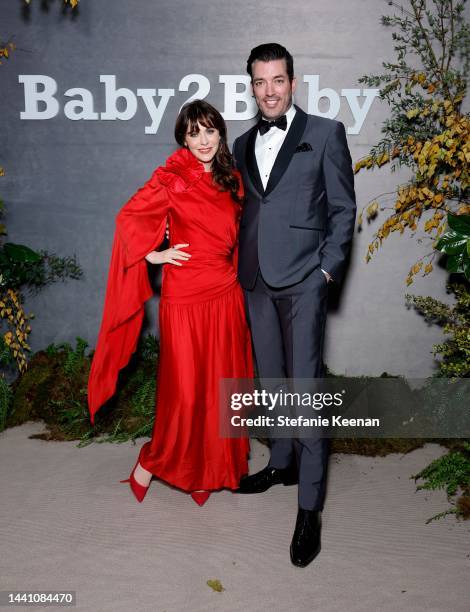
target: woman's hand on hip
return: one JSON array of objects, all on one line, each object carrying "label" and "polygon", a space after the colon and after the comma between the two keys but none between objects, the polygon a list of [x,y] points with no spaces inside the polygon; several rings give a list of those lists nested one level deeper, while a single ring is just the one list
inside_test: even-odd
[{"label": "woman's hand on hip", "polygon": [[190,254],[179,249],[189,246],[189,242],[188,244],[178,244],[173,246],[168,249],[161,251],[152,251],[144,258],[148,261],[153,264],[164,264],[168,263],[179,266],[183,266],[182,265],[181,261],[187,261],[191,256]]}]

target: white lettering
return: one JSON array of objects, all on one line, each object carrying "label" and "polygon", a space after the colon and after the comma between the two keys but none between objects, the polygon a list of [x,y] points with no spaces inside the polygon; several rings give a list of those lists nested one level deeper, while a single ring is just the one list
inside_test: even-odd
[{"label": "white lettering", "polygon": [[161,99],[157,107],[154,98],[157,93],[155,89],[138,89],[136,94],[142,98],[152,121],[151,125],[145,127],[145,134],[156,134],[159,127],[170,98],[175,95],[174,89],[158,89],[158,95]]},{"label": "white lettering", "polygon": [[[225,93],[224,100],[224,110],[222,114],[225,120],[249,120],[256,116],[258,109],[251,90],[251,81],[249,75],[227,75],[219,75],[219,82],[223,84]],[[242,105],[242,110],[237,110],[238,105]],[[242,85],[242,89],[240,91],[238,85]]]},{"label": "white lettering", "polygon": [[[105,83],[105,111],[101,113],[101,120],[129,120],[133,118],[137,110],[137,99],[135,94],[128,88],[122,88],[116,89],[116,75],[100,75],[100,82]],[[125,110],[118,110],[117,106],[117,102],[120,98],[125,100]]]},{"label": "white lettering", "polygon": [[210,91],[210,82],[208,78],[203,75],[199,74],[189,74],[182,78],[179,85],[179,91],[189,91],[189,88],[192,83],[195,83],[199,86],[196,92],[186,100],[185,105],[195,99],[205,99],[209,95]]},{"label": "white lettering", "polygon": [[346,418],[339,415],[334,415],[332,421],[332,426],[345,427],[380,427],[380,419],[376,418]]},{"label": "white lettering", "polygon": [[[57,91],[57,83],[53,78],[45,75],[19,75],[18,79],[24,86],[25,111],[20,112],[20,119],[28,119],[26,120],[39,119],[43,120],[53,118],[59,113],[59,104],[57,100],[54,96]],[[45,104],[45,110],[39,110],[39,105],[40,101]],[[40,92],[37,85],[42,85],[42,89]]]},{"label": "white lettering", "polygon": [[[321,116],[333,119],[338,115],[340,108],[340,97],[334,89],[328,88],[319,89],[319,75],[309,75],[305,75],[303,80],[308,83],[308,96],[307,113]],[[321,98],[327,98],[329,101],[329,109],[325,112],[321,112],[319,108],[319,103]]]},{"label": "white lettering", "polygon": [[93,96],[89,90],[82,88],[72,88],[64,91],[64,96],[69,97],[76,96],[80,96],[81,99],[72,100],[65,103],[64,108],[64,115],[71,120],[97,120],[99,117],[98,113],[94,112],[93,107]]},{"label": "white lettering", "polygon": [[361,89],[342,89],[340,94],[347,99],[350,109],[355,121],[354,125],[347,128],[347,134],[358,134],[363,124],[367,114],[374,100],[379,94],[380,89],[364,89],[362,94],[365,98],[363,105],[360,108],[358,99],[361,95]]},{"label": "white lettering", "polygon": [[[79,87],[67,89],[63,94],[64,98],[72,98],[64,102],[63,111],[66,118],[73,121],[82,120],[130,120],[136,115],[139,105],[138,98],[144,102],[139,106],[146,109],[151,122],[145,126],[145,133],[155,135],[158,131],[170,100],[175,94],[175,88],[138,88],[135,93],[130,89],[116,86],[116,75],[99,75],[99,80],[104,86],[104,109],[100,113],[95,111],[94,91]],[[320,88],[319,75],[306,74],[303,79],[307,86],[307,113],[334,119],[339,113],[342,99],[346,101],[354,121],[353,125],[347,127],[348,134],[359,134],[374,100],[378,95],[379,89],[363,89],[349,88],[341,89],[341,95],[332,88]],[[57,116],[60,110],[60,103],[57,96],[58,85],[54,78],[44,75],[18,75],[19,82],[23,84],[24,96],[24,111],[20,111],[20,118],[25,120],[52,119]],[[248,120],[254,118],[258,111],[251,89],[250,79],[249,75],[223,74],[217,78],[224,88],[224,109],[222,114],[226,121]],[[183,77],[179,84],[179,91],[190,91],[191,85],[196,84],[197,90],[185,101],[185,104],[195,99],[204,99],[210,94],[211,86],[209,79],[202,74],[192,73]],[[323,98],[329,101],[328,111],[320,111],[320,102]],[[157,95],[160,99],[157,105]]]}]

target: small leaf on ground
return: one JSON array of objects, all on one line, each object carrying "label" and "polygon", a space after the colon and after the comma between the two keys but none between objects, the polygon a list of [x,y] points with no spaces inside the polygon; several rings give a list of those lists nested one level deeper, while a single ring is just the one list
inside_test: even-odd
[{"label": "small leaf on ground", "polygon": [[207,580],[207,585],[215,591],[217,592],[221,592],[224,590],[225,590],[220,581],[221,580],[216,579],[214,580]]}]

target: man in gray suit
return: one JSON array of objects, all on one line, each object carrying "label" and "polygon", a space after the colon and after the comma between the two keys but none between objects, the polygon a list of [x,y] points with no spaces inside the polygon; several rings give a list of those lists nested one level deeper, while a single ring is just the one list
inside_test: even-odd
[{"label": "man in gray suit", "polygon": [[[241,172],[246,192],[239,238],[239,280],[244,289],[259,378],[322,378],[324,374],[322,355],[327,308],[328,283],[341,281],[354,229],[356,209],[352,163],[347,143],[344,125],[340,122],[307,114],[291,102],[296,86],[292,55],[277,42],[259,45],[251,51],[247,66],[261,119],[253,128],[235,140],[233,150],[236,165]],[[276,484],[298,484],[298,513],[290,550],[293,565],[305,568],[320,552],[321,513],[324,504],[328,448],[328,438],[312,438],[272,438],[270,460],[264,470],[241,479],[239,493],[261,493]]]}]

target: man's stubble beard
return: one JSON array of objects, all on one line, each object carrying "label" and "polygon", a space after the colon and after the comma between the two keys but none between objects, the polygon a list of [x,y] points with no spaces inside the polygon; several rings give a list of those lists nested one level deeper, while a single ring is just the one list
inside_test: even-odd
[{"label": "man's stubble beard", "polygon": [[262,110],[261,110],[260,106],[255,97],[255,101],[257,102],[258,110],[261,116],[261,117],[265,117],[266,119],[270,121],[274,121],[283,116],[289,109],[292,106],[293,102],[293,96],[292,92],[291,92],[288,103],[284,111],[283,111],[279,114],[275,116],[270,116],[263,114]]}]

